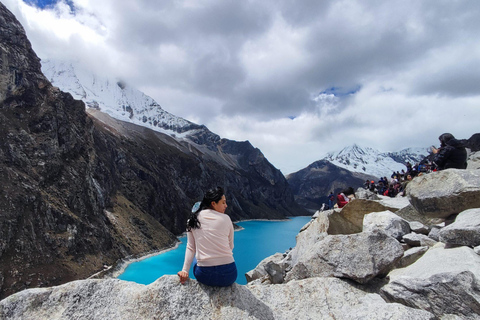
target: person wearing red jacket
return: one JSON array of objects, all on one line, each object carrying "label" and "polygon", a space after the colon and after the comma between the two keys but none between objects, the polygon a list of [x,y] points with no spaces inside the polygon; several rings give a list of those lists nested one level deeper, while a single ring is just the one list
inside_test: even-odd
[{"label": "person wearing red jacket", "polygon": [[338,208],[343,208],[349,201],[348,197],[345,196],[344,193],[338,193],[337,196],[337,204]]}]

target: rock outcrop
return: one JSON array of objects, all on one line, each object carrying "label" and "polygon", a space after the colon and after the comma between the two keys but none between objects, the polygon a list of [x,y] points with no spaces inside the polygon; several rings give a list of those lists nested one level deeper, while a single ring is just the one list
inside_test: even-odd
[{"label": "rock outcrop", "polygon": [[424,175],[416,178],[409,183],[407,187],[407,194],[410,202],[415,209],[423,215],[436,218],[446,218],[452,214],[456,214],[470,208],[480,208],[480,186],[478,182],[480,179],[480,170],[469,170],[449,169]]},{"label": "rock outcrop", "polygon": [[372,232],[364,232],[351,235],[330,235],[326,237],[321,241],[314,244],[310,250],[301,256],[286,275],[285,280],[287,282],[294,279],[302,279],[316,277],[334,277],[351,279],[359,283],[366,283],[378,275],[386,275],[395,264],[395,262],[403,256],[403,249],[400,243],[380,230],[376,230]]},{"label": "rock outcrop", "polygon": [[179,284],[177,276],[164,276],[148,286],[117,280],[82,280],[51,288],[30,289],[16,294],[0,302],[0,318],[9,319],[139,319],[206,319],[210,320],[239,319],[285,320],[290,319],[399,319],[435,319],[431,313],[394,303],[386,303],[378,294],[369,294],[352,286],[343,280],[332,278],[315,278],[291,282],[283,285],[250,285],[244,286],[235,284],[227,288],[215,288],[204,286],[193,280],[188,281],[185,285]]}]

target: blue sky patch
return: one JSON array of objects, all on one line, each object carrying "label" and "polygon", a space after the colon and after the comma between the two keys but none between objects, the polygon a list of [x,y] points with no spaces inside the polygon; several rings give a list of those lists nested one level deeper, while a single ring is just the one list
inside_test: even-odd
[{"label": "blue sky patch", "polygon": [[[61,0],[22,0],[28,5],[37,7],[41,9],[47,9],[52,8]],[[66,1],[66,2],[70,7],[73,13],[74,10],[75,12],[73,2],[69,0]]]},{"label": "blue sky patch", "polygon": [[352,88],[334,87],[329,88],[319,93],[322,94],[332,94],[337,97],[342,97],[352,95],[358,92],[361,88],[361,86],[360,85],[356,85],[358,86]]}]

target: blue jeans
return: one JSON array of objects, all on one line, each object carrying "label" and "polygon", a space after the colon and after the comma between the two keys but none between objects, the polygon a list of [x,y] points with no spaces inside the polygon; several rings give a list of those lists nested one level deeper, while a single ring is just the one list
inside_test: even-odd
[{"label": "blue jeans", "polygon": [[231,262],[233,263],[223,265],[203,267],[196,264],[194,265],[193,272],[196,279],[201,283],[210,286],[226,287],[232,285],[235,281],[237,277],[237,270],[235,262]]}]

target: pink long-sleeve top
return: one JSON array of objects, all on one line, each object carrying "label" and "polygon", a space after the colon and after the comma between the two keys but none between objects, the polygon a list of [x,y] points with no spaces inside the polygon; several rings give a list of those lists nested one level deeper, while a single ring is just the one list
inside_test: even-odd
[{"label": "pink long-sleeve top", "polygon": [[210,209],[206,209],[199,212],[198,217],[200,224],[200,228],[192,229],[187,234],[187,244],[184,263],[182,271],[188,272],[195,255],[198,266],[214,266],[228,264],[234,262],[233,254],[234,242],[234,236],[233,225],[230,218],[227,214],[221,213]]}]

